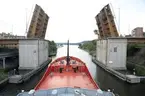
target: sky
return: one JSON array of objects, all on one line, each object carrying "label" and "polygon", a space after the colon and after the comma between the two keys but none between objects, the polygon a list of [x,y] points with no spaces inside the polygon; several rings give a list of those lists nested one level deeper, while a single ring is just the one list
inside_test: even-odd
[{"label": "sky", "polygon": [[111,6],[115,19],[116,25],[119,30],[119,34],[130,34],[132,30],[136,27],[144,27],[145,29],[145,0],[0,0],[0,13],[1,11],[0,20],[0,32],[3,32],[10,33],[10,32],[15,35],[25,35],[26,37],[26,28],[28,31],[29,24],[31,19],[32,13],[36,4],[40,5],[48,15],[50,17],[47,28],[45,39],[49,40],[53,40],[56,42],[66,42],[69,38],[70,42],[78,42],[86,40],[90,40],[97,39],[97,36],[93,33],[94,29],[98,29],[96,24],[95,17],[104,6],[109,3]]}]

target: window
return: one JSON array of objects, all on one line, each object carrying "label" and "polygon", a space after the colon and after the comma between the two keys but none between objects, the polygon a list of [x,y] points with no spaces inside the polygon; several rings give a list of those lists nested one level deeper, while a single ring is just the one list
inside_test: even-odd
[{"label": "window", "polygon": [[114,52],[117,52],[117,47],[114,47]]}]

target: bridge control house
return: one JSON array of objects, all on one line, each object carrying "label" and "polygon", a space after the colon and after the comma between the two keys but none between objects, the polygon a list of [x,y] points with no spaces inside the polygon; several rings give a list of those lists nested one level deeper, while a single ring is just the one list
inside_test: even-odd
[{"label": "bridge control house", "polygon": [[[48,41],[43,39],[0,39],[0,48],[12,49],[16,49],[18,50],[17,54],[19,58],[18,57],[19,61],[19,68],[22,69],[34,69],[38,67],[42,64],[48,60]],[[3,55],[3,57],[1,56],[3,64],[3,68],[5,68],[6,57],[12,57],[13,55],[11,56],[10,54],[10,56],[6,54],[5,58]],[[11,53],[13,52],[9,52],[9,54]]]},{"label": "bridge control house", "polygon": [[106,66],[110,67],[116,70],[122,70],[126,69],[127,55],[127,50],[128,44],[144,44],[145,42],[145,38],[137,38],[133,37],[127,38],[115,37],[111,37],[103,40],[97,40],[96,51],[96,60],[100,61],[100,62]]}]

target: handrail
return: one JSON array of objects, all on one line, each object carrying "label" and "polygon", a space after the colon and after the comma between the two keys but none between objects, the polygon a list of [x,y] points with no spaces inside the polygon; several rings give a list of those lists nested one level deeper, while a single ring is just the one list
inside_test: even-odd
[{"label": "handrail", "polygon": [[4,53],[0,54],[0,57],[13,55],[17,55],[19,53],[17,52],[11,52],[7,53]]}]

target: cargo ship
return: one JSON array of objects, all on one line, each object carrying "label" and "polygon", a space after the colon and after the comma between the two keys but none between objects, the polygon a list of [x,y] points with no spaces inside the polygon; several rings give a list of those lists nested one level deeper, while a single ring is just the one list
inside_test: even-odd
[{"label": "cargo ship", "polygon": [[[71,56],[69,56],[69,51],[67,51],[67,56],[65,56],[55,59],[48,67],[42,78],[36,86],[36,87],[28,92],[24,92],[24,91],[18,94],[17,96],[115,96],[112,92],[108,91],[102,91],[92,77],[86,65],[83,61],[78,58]],[[69,50],[69,41],[68,44],[67,50]]]}]

